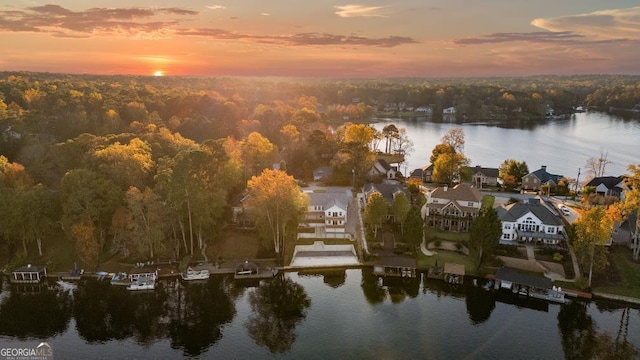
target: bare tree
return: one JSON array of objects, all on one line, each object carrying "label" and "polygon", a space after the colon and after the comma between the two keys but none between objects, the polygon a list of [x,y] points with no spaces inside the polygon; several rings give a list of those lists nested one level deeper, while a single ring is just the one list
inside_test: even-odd
[{"label": "bare tree", "polygon": [[608,158],[608,153],[602,149],[598,157],[592,157],[588,159],[586,164],[587,176],[587,181],[594,178],[604,176],[606,170],[606,166],[612,163]]}]

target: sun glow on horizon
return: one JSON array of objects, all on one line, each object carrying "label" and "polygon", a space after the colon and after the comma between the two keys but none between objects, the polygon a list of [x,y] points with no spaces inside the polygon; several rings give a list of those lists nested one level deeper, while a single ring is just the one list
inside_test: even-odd
[{"label": "sun glow on horizon", "polygon": [[159,77],[164,76],[164,72],[159,70],[157,71],[155,71],[153,75],[154,76]]}]

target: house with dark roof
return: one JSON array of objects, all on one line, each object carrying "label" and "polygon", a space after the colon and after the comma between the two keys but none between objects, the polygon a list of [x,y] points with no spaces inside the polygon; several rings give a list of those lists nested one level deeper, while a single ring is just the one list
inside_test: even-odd
[{"label": "house with dark roof", "polygon": [[506,244],[527,243],[553,245],[557,245],[566,240],[564,224],[560,218],[537,198],[532,198],[527,202],[520,202],[501,206],[496,209],[499,217],[502,223],[502,236],[500,242]]},{"label": "house with dark roof", "polygon": [[470,230],[471,223],[478,215],[481,207],[482,195],[478,189],[465,184],[459,184],[452,188],[445,186],[436,188],[427,194],[427,200],[421,212],[426,225],[430,227],[438,228],[442,230],[458,232],[466,232]]},{"label": "house with dark roof", "polygon": [[348,207],[350,198],[350,194],[346,191],[322,192],[307,192],[309,203],[305,218],[304,224],[301,224],[302,227],[313,227],[318,237],[325,233],[345,233],[345,229],[347,218]]},{"label": "house with dark roof", "polygon": [[433,171],[434,166],[432,164],[428,164],[424,166],[423,167],[412,170],[409,177],[419,179],[421,182],[426,183],[432,182],[431,178]]},{"label": "house with dark roof", "polygon": [[370,179],[377,179],[381,178],[388,179],[395,179],[398,172],[397,166],[391,166],[386,160],[379,158],[375,162],[370,170],[369,169],[368,175]]},{"label": "house with dark roof", "polygon": [[[368,202],[371,195],[375,192],[379,193],[386,201],[389,206],[393,204],[395,197],[400,193],[404,193],[408,201],[411,202],[411,195],[409,191],[406,187],[396,183],[384,183],[378,184],[368,183],[363,186],[363,191],[364,197],[362,207],[364,208]],[[388,216],[389,219],[393,220],[395,215],[390,213]]]},{"label": "house with dark roof", "polygon": [[626,217],[623,221],[619,221],[615,222],[613,227],[611,239],[611,245],[625,245],[631,248],[633,248],[638,240],[640,240],[640,232],[638,226],[638,215],[636,210]]},{"label": "house with dark roof", "polygon": [[481,189],[486,186],[498,186],[499,168],[486,168],[479,166],[474,167],[468,167],[469,172],[472,174],[472,184],[476,187]]},{"label": "house with dark roof", "polygon": [[549,174],[546,170],[546,166],[544,165],[539,169],[526,175],[522,179],[522,190],[532,190],[536,191],[540,190],[542,185],[548,185],[553,188],[557,186],[559,182],[563,177],[562,175]]},{"label": "house with dark roof", "polygon": [[607,176],[605,177],[596,177],[591,180],[583,186],[595,187],[596,194],[603,196],[614,196],[620,198],[621,195],[625,186],[625,182],[622,176],[613,177],[615,176]]}]

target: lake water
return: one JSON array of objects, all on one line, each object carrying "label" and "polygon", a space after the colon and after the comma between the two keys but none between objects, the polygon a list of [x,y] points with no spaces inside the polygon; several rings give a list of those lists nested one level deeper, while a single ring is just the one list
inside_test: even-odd
[{"label": "lake water", "polygon": [[88,281],[72,294],[43,289],[26,293],[4,284],[0,299],[0,348],[33,347],[45,341],[50,345],[56,359],[133,358],[274,359],[582,359],[596,349],[605,347],[603,338],[610,340],[611,348],[625,340],[640,348],[640,310],[621,304],[575,301],[562,305],[538,301],[523,301],[505,294],[493,293],[474,286],[469,278],[463,286],[452,286],[436,280],[390,280],[386,283],[370,274],[371,268],[308,274],[288,273],[275,279],[252,283],[235,282],[229,277],[215,277],[202,284],[186,284],[176,281],[163,281],[157,290],[150,292],[132,293],[103,281]]},{"label": "lake water", "polygon": [[378,119],[374,127],[380,130],[389,123],[394,123],[398,127],[404,127],[414,144],[415,151],[407,158],[406,175],[412,170],[428,164],[432,149],[441,141],[441,137],[453,127],[462,127],[465,134],[465,155],[471,159],[471,165],[496,168],[506,159],[510,158],[526,162],[531,172],[545,165],[550,173],[563,175],[569,178],[576,178],[579,168],[581,168],[581,180],[585,178],[585,166],[588,158],[599,157],[601,151],[606,152],[611,163],[606,167],[606,176],[616,176],[624,174],[628,165],[640,163],[640,119],[627,119],[600,112],[575,113],[569,119],[524,121],[504,120],[493,122],[470,122],[464,123],[442,122],[430,122],[425,119],[410,120],[394,119]]}]

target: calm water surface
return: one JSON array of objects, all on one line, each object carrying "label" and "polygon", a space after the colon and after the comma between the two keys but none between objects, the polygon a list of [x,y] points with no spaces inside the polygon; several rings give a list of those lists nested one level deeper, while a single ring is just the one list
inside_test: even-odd
[{"label": "calm water surface", "polygon": [[407,159],[407,174],[412,170],[428,164],[432,150],[440,141],[442,136],[451,128],[462,127],[465,133],[465,153],[471,160],[472,165],[497,168],[505,159],[510,158],[526,162],[531,172],[537,169],[546,164],[548,172],[573,178],[577,176],[578,168],[582,168],[581,180],[583,179],[587,159],[599,156],[601,151],[607,152],[611,163],[607,167],[606,175],[617,176],[625,173],[628,165],[640,163],[640,119],[627,120],[620,117],[599,112],[573,114],[570,119],[562,120],[514,121],[454,123],[446,122],[429,122],[425,120],[379,119],[374,126],[380,130],[390,122],[399,127],[405,127],[409,136],[414,143],[415,150]]},{"label": "calm water surface", "polygon": [[29,293],[21,292],[5,283],[0,298],[0,347],[33,346],[45,340],[53,347],[55,359],[103,358],[176,358],[185,357],[235,359],[542,359],[582,358],[592,344],[587,340],[603,335],[620,342],[625,339],[640,348],[640,310],[620,304],[574,302],[563,305],[541,302],[519,302],[509,296],[491,293],[472,286],[470,279],[465,286],[453,287],[440,281],[424,280],[384,282],[370,275],[371,269],[355,269],[321,274],[288,273],[281,277],[258,283],[240,283],[219,276],[201,284],[184,284],[174,281],[164,281],[154,292],[132,293],[104,282],[88,281],[72,294],[51,290]]}]

